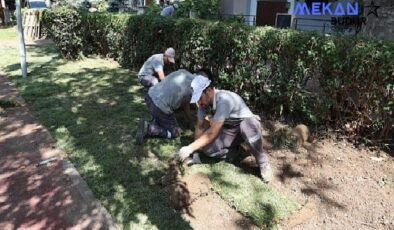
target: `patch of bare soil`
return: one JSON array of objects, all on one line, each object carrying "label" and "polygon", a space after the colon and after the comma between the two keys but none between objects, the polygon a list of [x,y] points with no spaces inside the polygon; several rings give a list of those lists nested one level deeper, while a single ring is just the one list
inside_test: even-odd
[{"label": "patch of bare soil", "polygon": [[165,186],[165,190],[168,194],[170,203],[176,210],[181,211],[184,218],[190,222],[191,226],[195,229],[228,229],[232,230],[241,229],[259,229],[251,220],[243,216],[226,204],[213,190],[208,176],[202,173],[198,173],[181,178],[180,177],[182,166],[178,165],[175,161],[170,161],[168,173],[160,179],[160,183]]},{"label": "patch of bare soil", "polygon": [[372,151],[365,149],[355,149],[352,144],[345,141],[336,142],[332,140],[324,140],[301,149],[295,153],[289,150],[269,150],[270,159],[275,169],[275,178],[271,185],[281,192],[293,197],[301,204],[306,204],[307,210],[305,215],[301,215],[300,219],[304,218],[304,221],[289,220],[285,229],[394,229],[394,182],[394,159],[384,152]]},{"label": "patch of bare soil", "polygon": [[[298,229],[303,230],[314,229],[394,229],[394,168],[394,159],[386,153],[381,151],[373,151],[366,148],[355,148],[350,142],[327,139],[312,144],[307,142],[296,150],[282,149],[275,149],[272,143],[264,143],[270,157],[271,163],[274,169],[274,178],[270,185],[280,192],[294,199],[303,205],[302,209],[287,220],[282,223],[282,229]],[[197,174],[181,179],[175,179],[178,182],[166,188],[172,201],[176,201],[174,205],[179,210],[183,210],[185,218],[197,229],[242,229],[257,228],[252,222],[233,210],[212,190],[209,179],[203,174]],[[291,135],[291,132],[276,129],[275,133],[264,131],[267,140],[286,142],[282,135]],[[243,158],[239,165],[244,168],[252,168],[257,167],[254,157]],[[172,170],[174,177],[179,178],[180,171]]]}]

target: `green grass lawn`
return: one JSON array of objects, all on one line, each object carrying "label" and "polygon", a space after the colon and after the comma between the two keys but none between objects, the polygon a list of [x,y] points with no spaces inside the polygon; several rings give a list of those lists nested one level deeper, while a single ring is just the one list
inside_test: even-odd
[{"label": "green grass lawn", "polygon": [[[191,229],[190,224],[181,218],[181,215],[170,207],[166,193],[156,182],[165,173],[167,160],[174,154],[179,147],[191,141],[192,131],[187,129],[181,137],[174,140],[163,140],[155,139],[147,141],[143,147],[134,146],[134,137],[139,116],[148,118],[148,112],[143,102],[142,89],[136,79],[136,73],[121,68],[115,62],[98,58],[87,58],[81,61],[67,62],[62,60],[56,48],[52,46],[39,47],[31,47],[27,49],[28,79],[22,80],[17,49],[0,49],[0,67],[15,84],[37,119],[49,130],[59,146],[64,150],[93,191],[95,195],[109,211],[115,219],[127,229]],[[207,163],[190,167],[187,173],[201,171],[208,174],[220,196],[242,213],[253,218],[259,226],[275,227],[276,221],[299,209],[299,205],[261,182],[257,177],[228,163],[213,163],[209,161]],[[2,35],[4,29],[0,29]]]},{"label": "green grass lawn", "polygon": [[4,41],[13,40],[17,38],[17,32],[16,27],[12,26],[2,27],[0,25],[0,41]]}]

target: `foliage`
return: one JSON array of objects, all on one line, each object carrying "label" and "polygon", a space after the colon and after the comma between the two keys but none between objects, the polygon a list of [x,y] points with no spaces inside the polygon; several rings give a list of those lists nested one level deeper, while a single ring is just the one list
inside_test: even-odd
[{"label": "foliage", "polygon": [[104,56],[115,58],[119,57],[122,49],[121,45],[122,41],[122,37],[125,29],[127,21],[129,17],[127,14],[96,13],[82,12],[81,15],[81,19],[84,23],[83,24],[83,28],[81,32],[83,45],[83,52],[86,54],[100,54]]},{"label": "foliage", "polygon": [[[99,25],[91,26],[95,24],[93,17],[84,17],[84,33],[89,34],[101,29],[106,31],[95,37],[96,41],[92,43],[92,52],[115,57],[124,67],[137,68],[152,54],[162,52],[166,47],[173,46],[177,52],[177,68],[181,67],[193,70],[203,66],[211,69],[217,77],[216,81],[219,87],[232,90],[240,94],[254,109],[277,117],[283,116],[311,124],[331,125],[355,134],[377,139],[387,139],[392,132],[394,104],[393,78],[394,68],[394,42],[362,38],[340,37],[328,37],[317,34],[290,30],[280,30],[268,27],[255,28],[235,23],[228,23],[189,19],[177,19],[170,17],[144,16],[132,16],[116,22],[109,20],[101,20]],[[107,48],[101,51],[100,47],[107,41],[104,34],[111,34],[117,41],[112,43],[113,49]],[[114,27],[119,22],[122,26]],[[91,42],[91,38],[83,40]]]},{"label": "foliage", "polygon": [[179,18],[188,18],[191,7],[189,3],[189,1],[178,1],[180,2],[176,2],[177,7],[175,11],[174,12],[173,16]]},{"label": "foliage", "polygon": [[4,0],[5,6],[8,6],[8,8],[10,11],[14,11],[16,8],[15,1],[13,0]]},{"label": "foliage", "polygon": [[105,12],[107,9],[107,2],[104,0],[99,0],[96,5],[97,8],[99,12]]},{"label": "foliage", "polygon": [[56,6],[61,7],[68,7],[76,9],[83,9],[88,10],[86,9],[90,8],[91,4],[89,1],[85,0],[59,0],[56,2]]},{"label": "foliage", "polygon": [[82,43],[81,20],[81,16],[76,10],[64,7],[60,7],[52,10],[44,10],[42,17],[42,22],[48,34],[54,41],[65,59],[75,59],[79,57],[82,47],[83,41]]},{"label": "foliage", "polygon": [[161,10],[159,5],[155,4],[151,3],[153,4],[149,4],[145,10],[144,13],[147,16],[155,16],[160,15],[160,12]]},{"label": "foliage", "polygon": [[206,19],[214,19],[218,18],[219,8],[219,1],[217,0],[187,0],[177,3],[178,7],[176,11],[175,12],[175,16],[178,17],[189,17],[189,11],[193,11],[197,13],[199,18]]}]

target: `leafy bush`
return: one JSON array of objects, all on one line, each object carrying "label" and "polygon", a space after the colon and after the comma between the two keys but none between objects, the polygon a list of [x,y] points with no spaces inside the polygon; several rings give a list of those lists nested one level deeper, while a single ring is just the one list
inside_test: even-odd
[{"label": "leafy bush", "polygon": [[149,15],[154,16],[160,15],[161,10],[160,6],[154,3],[150,4],[146,7],[146,8],[144,12],[145,15]]},{"label": "leafy bush", "polygon": [[120,55],[122,49],[121,45],[123,36],[129,16],[130,15],[124,14],[96,13],[81,12],[82,28],[81,34],[83,43],[83,52],[86,54],[99,54],[104,56],[111,57],[117,59]]},{"label": "leafy bush", "polygon": [[199,18],[206,19],[217,19],[219,15],[219,1],[217,0],[185,0],[177,3],[178,7],[176,11],[175,12],[175,17],[189,17],[189,12],[192,11],[196,12]]},{"label": "leafy bush", "polygon": [[44,10],[42,17],[42,22],[45,29],[48,34],[54,41],[65,59],[75,59],[79,57],[82,48],[81,23],[81,16],[76,10],[64,7],[59,7],[52,10]]},{"label": "leafy bush", "polygon": [[[262,27],[255,28],[235,23],[216,22],[192,19],[177,19],[172,17],[134,16],[117,16],[105,13],[101,14],[88,14],[81,17],[83,36],[75,34],[83,42],[84,52],[93,53],[114,57],[124,66],[130,68],[139,68],[150,55],[161,52],[171,45],[177,50],[176,67],[195,70],[203,66],[210,68],[217,77],[216,81],[219,87],[236,91],[257,111],[263,111],[269,115],[290,117],[296,121],[303,121],[310,124],[325,124],[340,127],[347,131],[370,138],[387,139],[392,131],[394,104],[394,42],[362,38],[340,37],[326,37],[319,34]],[[68,40],[59,40],[71,38],[69,30],[62,29],[66,34],[54,39],[61,44],[71,44]],[[78,44],[72,50],[82,51],[82,47]]]}]

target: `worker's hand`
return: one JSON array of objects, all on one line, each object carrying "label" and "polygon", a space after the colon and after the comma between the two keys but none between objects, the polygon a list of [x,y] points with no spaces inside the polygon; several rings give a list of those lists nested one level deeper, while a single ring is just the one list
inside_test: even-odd
[{"label": "worker's hand", "polygon": [[199,158],[199,153],[193,153],[193,157],[187,160],[186,163],[189,166],[196,164],[200,164],[202,163],[200,157]]},{"label": "worker's hand", "polygon": [[187,158],[193,153],[193,148],[192,150],[189,146],[185,146],[181,148],[175,155],[175,159],[181,162],[182,162]]}]

